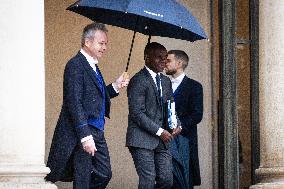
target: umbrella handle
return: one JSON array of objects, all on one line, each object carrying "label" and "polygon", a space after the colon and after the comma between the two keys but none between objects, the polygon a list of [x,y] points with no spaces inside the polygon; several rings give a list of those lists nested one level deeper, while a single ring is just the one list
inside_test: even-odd
[{"label": "umbrella handle", "polygon": [[151,41],[151,35],[149,35],[148,40],[148,45]]},{"label": "umbrella handle", "polygon": [[125,72],[129,71],[128,70],[129,65],[131,56],[134,43],[136,32],[135,30],[133,36],[131,46],[129,53],[127,64]]}]

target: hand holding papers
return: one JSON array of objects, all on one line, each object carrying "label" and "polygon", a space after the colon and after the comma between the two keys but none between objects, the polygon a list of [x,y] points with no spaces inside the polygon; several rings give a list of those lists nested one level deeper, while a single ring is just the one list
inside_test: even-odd
[{"label": "hand holding papers", "polygon": [[175,136],[180,134],[182,129],[181,126],[178,126],[178,122],[176,114],[175,105],[174,99],[172,97],[172,99],[167,101],[167,108],[168,124],[168,128],[170,131],[172,135],[172,137],[176,137]]},{"label": "hand holding papers", "polygon": [[175,103],[173,97],[171,100],[167,100],[167,105],[168,121],[168,125],[171,130],[175,129],[176,127],[177,129],[177,120],[175,108]]}]

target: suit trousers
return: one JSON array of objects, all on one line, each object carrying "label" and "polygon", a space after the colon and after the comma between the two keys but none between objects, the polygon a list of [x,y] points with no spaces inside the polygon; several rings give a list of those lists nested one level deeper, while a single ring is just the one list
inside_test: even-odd
[{"label": "suit trousers", "polygon": [[153,150],[135,147],[129,147],[139,179],[138,189],[170,189],[173,183],[172,164],[172,158],[169,150],[165,147],[164,143],[160,140],[159,145]]},{"label": "suit trousers", "polygon": [[104,135],[104,132],[97,129],[95,127],[89,126],[91,128],[92,134],[97,150],[94,156],[92,156],[83,150],[82,145],[83,144],[79,144],[76,148],[74,152],[74,158],[73,162],[74,166],[74,176],[73,189],[105,189],[110,180],[112,175],[109,153],[108,149]]}]

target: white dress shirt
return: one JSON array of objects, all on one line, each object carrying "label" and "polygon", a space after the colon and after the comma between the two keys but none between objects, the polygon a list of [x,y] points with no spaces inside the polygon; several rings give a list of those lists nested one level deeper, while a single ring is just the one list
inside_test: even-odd
[{"label": "white dress shirt", "polygon": [[84,55],[87,60],[89,64],[96,73],[97,73],[96,66],[97,63],[98,65],[98,60],[93,58],[93,57],[88,54],[82,49],[79,51]]},{"label": "white dress shirt", "polygon": [[[156,81],[156,77],[157,73],[156,73],[146,66],[144,67],[147,69],[151,76],[153,80],[157,87],[158,87]],[[162,97],[162,86],[160,81],[160,85],[161,95]],[[161,73],[159,73],[157,74],[161,75]]]},{"label": "white dress shirt", "polygon": [[174,93],[178,87],[181,83],[185,76],[185,75],[183,72],[181,75],[176,78],[171,77],[172,87]]}]

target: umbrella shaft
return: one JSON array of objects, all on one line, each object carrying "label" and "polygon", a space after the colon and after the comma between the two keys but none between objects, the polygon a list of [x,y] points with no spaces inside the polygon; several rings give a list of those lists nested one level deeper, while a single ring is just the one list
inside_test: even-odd
[{"label": "umbrella shaft", "polygon": [[131,46],[129,53],[127,64],[126,69],[126,73],[128,70],[128,69],[130,61],[131,56],[134,43],[135,39],[136,32],[135,30],[133,36]]}]

